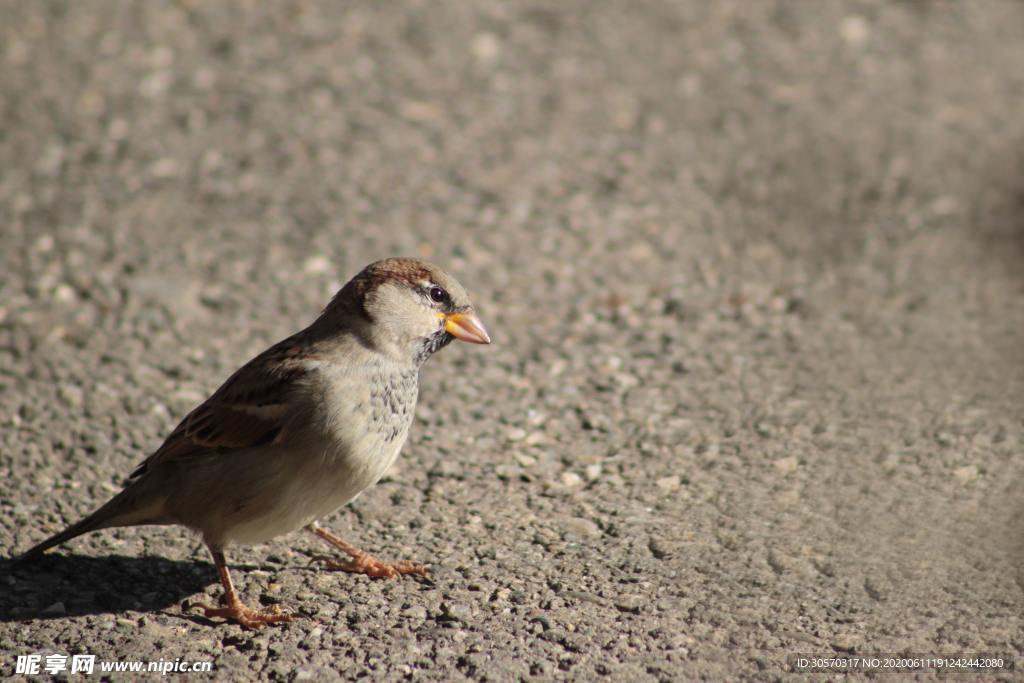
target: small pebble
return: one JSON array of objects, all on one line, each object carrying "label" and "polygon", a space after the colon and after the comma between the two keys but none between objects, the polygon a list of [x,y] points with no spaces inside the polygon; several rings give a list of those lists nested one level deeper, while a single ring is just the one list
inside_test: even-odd
[{"label": "small pebble", "polygon": [[506,481],[516,479],[522,476],[524,472],[521,467],[514,465],[498,465],[495,469],[495,474],[501,479]]},{"label": "small pebble", "polygon": [[601,605],[605,604],[603,600],[599,597],[590,593],[583,591],[571,590],[567,590],[560,593],[563,597],[570,599]]},{"label": "small pebble", "polygon": [[577,474],[573,472],[564,472],[561,477],[562,484],[567,487],[576,487],[582,485],[583,479]]},{"label": "small pebble", "polygon": [[314,256],[307,259],[303,265],[303,271],[309,275],[317,275],[329,272],[332,268],[330,260],[323,256]]},{"label": "small pebble", "polygon": [[472,616],[472,610],[468,605],[459,603],[445,605],[443,608],[444,614],[450,618],[464,623],[469,621]]},{"label": "small pebble", "polygon": [[402,611],[401,615],[407,619],[416,620],[425,620],[428,616],[426,608],[421,605],[413,605]]},{"label": "small pebble", "polygon": [[628,612],[639,612],[644,600],[643,596],[626,594],[616,598],[614,602],[615,607],[621,611]]},{"label": "small pebble", "polygon": [[77,298],[74,288],[67,284],[60,284],[54,289],[53,296],[54,300],[61,303],[69,303],[75,301]]},{"label": "small pebble", "polygon": [[62,402],[69,407],[74,408],[79,408],[83,405],[84,397],[84,393],[81,387],[71,384],[62,384],[58,390],[58,395]]},{"label": "small pebble", "polygon": [[566,532],[583,537],[597,537],[601,535],[600,527],[594,522],[588,519],[576,517],[564,519],[563,526]]},{"label": "small pebble", "polygon": [[840,25],[840,35],[847,44],[852,47],[860,47],[865,44],[869,36],[869,26],[867,22],[862,16],[852,15],[843,19]]},{"label": "small pebble", "polygon": [[481,64],[490,64],[496,61],[500,55],[501,49],[501,43],[499,39],[495,34],[488,32],[483,32],[476,35],[472,40],[471,47],[474,56]]},{"label": "small pebble", "polygon": [[671,551],[667,545],[661,539],[655,538],[651,538],[648,543],[648,547],[652,555],[657,559],[666,559],[671,555]]},{"label": "small pebble", "polygon": [[546,442],[546,436],[541,432],[531,432],[525,439],[525,444],[531,446],[537,445]]},{"label": "small pebble", "polygon": [[954,470],[954,474],[955,478],[964,483],[976,480],[978,478],[979,474],[977,466],[973,465],[967,465]]},{"label": "small pebble", "polygon": [[780,472],[787,473],[795,471],[798,467],[799,463],[797,456],[790,456],[781,458],[774,461],[773,464]]},{"label": "small pebble", "polygon": [[656,480],[655,485],[664,492],[673,492],[679,490],[681,486],[681,478],[677,475],[673,475],[671,476],[663,477]]},{"label": "small pebble", "polygon": [[511,428],[506,434],[506,438],[510,441],[520,441],[524,439],[527,435],[526,431],[521,428]]}]

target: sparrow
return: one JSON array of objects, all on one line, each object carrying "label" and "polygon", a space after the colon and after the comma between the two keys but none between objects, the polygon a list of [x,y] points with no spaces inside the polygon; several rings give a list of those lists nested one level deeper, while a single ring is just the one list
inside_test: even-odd
[{"label": "sparrow", "polygon": [[379,480],[396,459],[408,435],[418,395],[419,371],[427,358],[456,339],[478,345],[491,342],[463,287],[441,268],[416,258],[389,258],[372,263],[350,280],[309,326],[265,350],[236,371],[207,400],[191,411],[152,454],[133,470],[122,491],[90,515],[23,553],[17,560],[28,560],[81,534],[112,527],[177,524],[198,532],[210,551],[224,591],[223,608],[200,604],[207,617],[228,619],[252,629],[293,619],[277,607],[263,611],[246,607],[233,586],[224,551],[232,544],[258,544],[303,528],[348,555],[349,561],[328,561],[326,566],[386,579],[406,574],[427,575],[427,567],[411,562],[383,562],[316,524]]}]

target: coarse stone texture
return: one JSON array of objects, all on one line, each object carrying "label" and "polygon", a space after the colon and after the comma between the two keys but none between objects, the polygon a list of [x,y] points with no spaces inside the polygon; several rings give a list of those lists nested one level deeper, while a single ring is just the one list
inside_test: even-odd
[{"label": "coarse stone texture", "polygon": [[431,563],[432,579],[388,582],[318,570],[310,560],[327,548],[305,533],[227,553],[241,594],[251,604],[279,604],[308,618],[257,633],[205,619],[190,605],[221,593],[202,543],[179,527],[120,529],[88,534],[23,569],[0,563],[0,675],[12,675],[17,654],[91,653],[102,659],[212,661],[218,679],[594,680],[781,679],[793,653],[1020,653],[1024,588],[1024,2],[929,3],[808,0],[429,2],[10,2],[0,6],[0,549],[22,550],[103,503],[183,415],[252,355],[308,322],[354,271],[378,257],[407,253],[435,259],[466,284],[495,341],[486,349],[454,344],[427,364],[410,440],[390,477],[325,523],[380,557]]}]

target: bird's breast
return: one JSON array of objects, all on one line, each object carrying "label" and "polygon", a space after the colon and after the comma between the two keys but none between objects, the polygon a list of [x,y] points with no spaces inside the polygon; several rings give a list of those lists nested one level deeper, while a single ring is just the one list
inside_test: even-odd
[{"label": "bird's breast", "polygon": [[414,414],[418,391],[418,375],[414,369],[397,368],[381,363],[368,363],[363,372],[347,373],[327,378],[330,385],[325,393],[326,399],[323,406],[326,437],[336,463],[354,483],[364,488],[376,482],[393,463],[406,439]]},{"label": "bird's breast", "polygon": [[219,469],[202,480],[231,481],[231,488],[207,494],[197,490],[200,499],[220,501],[221,511],[190,522],[182,512],[183,522],[198,529],[215,542],[257,543],[296,529],[332,513],[378,481],[395,461],[406,439],[414,412],[418,389],[416,372],[379,365],[351,366],[321,366],[316,377],[321,384],[308,393],[312,400],[297,407],[288,427],[288,445],[267,445],[230,459],[217,459]]},{"label": "bird's breast", "polygon": [[381,369],[377,372],[370,383],[369,404],[369,419],[371,430],[386,442],[392,442],[401,435],[406,434],[413,418],[418,392],[418,378],[415,370],[402,371],[394,370],[389,371]]}]

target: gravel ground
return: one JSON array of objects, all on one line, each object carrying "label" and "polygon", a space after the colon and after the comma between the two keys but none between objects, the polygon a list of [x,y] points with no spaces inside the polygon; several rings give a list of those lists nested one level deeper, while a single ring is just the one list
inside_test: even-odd
[{"label": "gravel ground", "polygon": [[204,547],[180,527],[111,530],[82,537],[24,570],[0,564],[0,672],[13,674],[16,654],[91,653],[102,659],[212,661],[217,679],[582,680],[776,679],[786,677],[793,653],[1019,654],[1024,644],[1024,462],[1024,5],[1016,2],[583,2],[124,3],[93,0],[80,3],[2,2],[0,22],[0,548],[21,550],[95,508],[196,402],[253,354],[311,320],[337,287],[369,260],[392,254],[423,255],[448,267],[469,289],[496,342],[486,349],[452,345],[425,367],[417,419],[402,458],[387,479],[327,522],[341,534],[382,556],[432,562],[432,579],[385,582],[308,567],[321,546],[303,534],[228,553],[245,600],[285,606],[311,618],[256,633],[204,619],[188,602],[221,593]]}]

